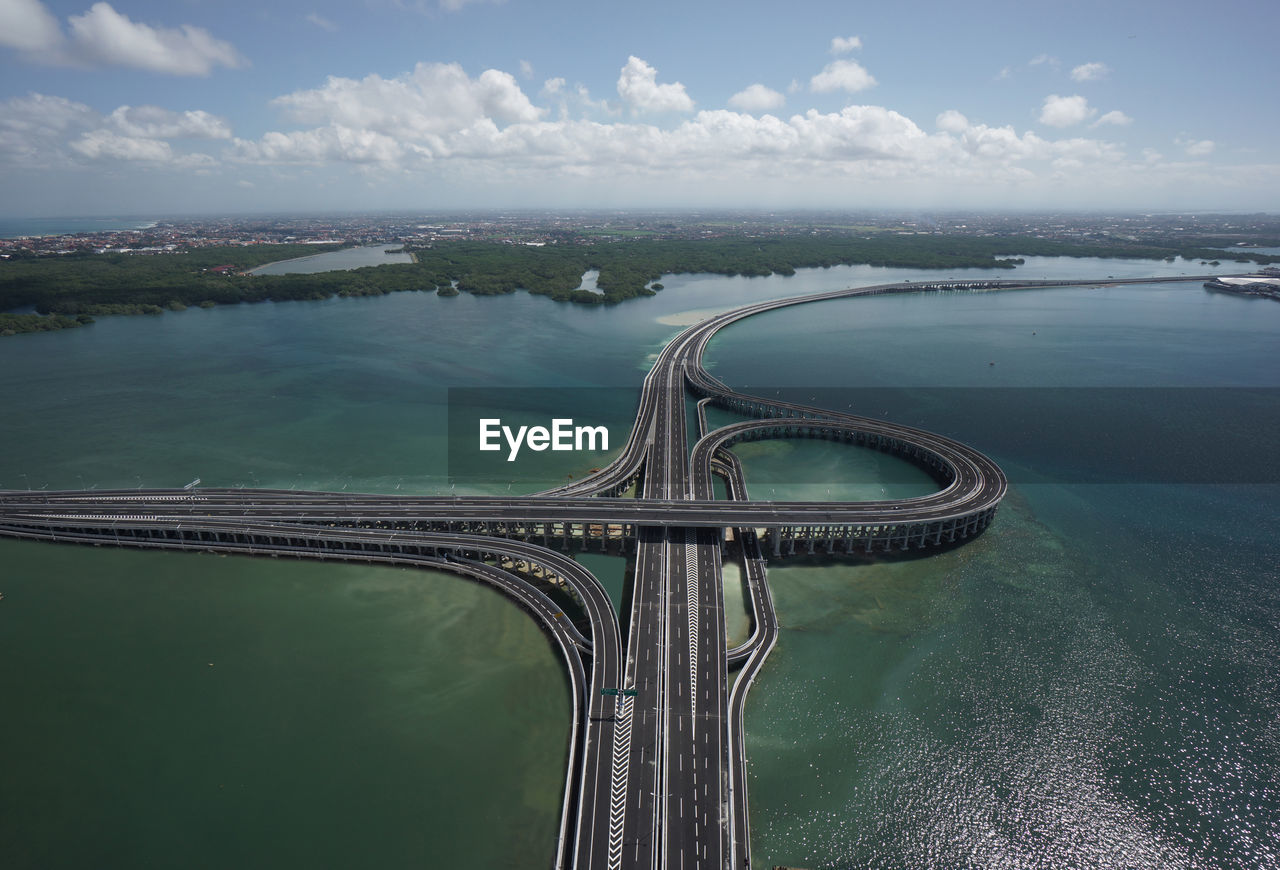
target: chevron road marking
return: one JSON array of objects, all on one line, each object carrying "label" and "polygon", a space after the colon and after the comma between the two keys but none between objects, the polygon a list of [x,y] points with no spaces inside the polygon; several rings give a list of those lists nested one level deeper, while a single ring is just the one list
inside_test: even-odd
[{"label": "chevron road marking", "polygon": [[627,787],[634,697],[621,695],[621,707],[617,712],[614,731],[609,824],[608,867],[612,870],[620,870],[622,861],[625,799]]},{"label": "chevron road marking", "polygon": [[[691,697],[696,711],[698,663],[699,615],[699,591],[698,554],[695,533],[691,530],[685,530],[687,603],[689,636],[689,657]],[[691,726],[696,734],[697,720],[694,715]]]}]

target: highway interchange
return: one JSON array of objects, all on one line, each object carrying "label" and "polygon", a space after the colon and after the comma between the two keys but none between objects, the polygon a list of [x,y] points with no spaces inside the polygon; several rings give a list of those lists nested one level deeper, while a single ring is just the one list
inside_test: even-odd
[{"label": "highway interchange", "polygon": [[[935,545],[963,540],[987,528],[1008,486],[1001,469],[977,450],[942,436],[885,421],[740,394],[708,374],[701,360],[714,333],[744,318],[790,305],[884,293],[1205,280],[1201,277],[1096,280],[896,283],[758,303],[719,314],[681,332],[663,348],[644,382],[635,423],[620,457],[594,474],[542,494],[514,497],[420,497],[235,489],[30,492],[0,490],[0,534],[47,540],[387,562],[443,569],[497,586],[540,622],[564,659],[575,689],[572,733],[559,842],[552,864],[557,868],[738,868],[750,866],[746,764],[741,715],[748,688],[777,639],[777,626],[764,569],[766,552],[849,553]],[[927,469],[939,482],[939,491],[917,498],[854,503],[748,501],[741,465],[729,448],[741,439],[819,436],[897,453]],[[625,631],[600,581],[555,547],[587,547],[623,546],[635,565]],[[752,636],[734,650],[727,649],[721,564],[726,557],[740,560],[752,609]],[[758,418],[707,432],[703,409],[708,402]],[[589,631],[578,629],[544,589],[561,588],[578,604]],[[689,445],[685,397],[699,395],[700,439]],[[724,479],[728,499],[715,500],[713,476]]]}]

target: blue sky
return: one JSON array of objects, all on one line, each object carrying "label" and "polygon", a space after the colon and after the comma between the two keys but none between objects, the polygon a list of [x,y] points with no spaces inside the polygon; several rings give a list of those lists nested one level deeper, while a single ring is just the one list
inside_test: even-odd
[{"label": "blue sky", "polygon": [[356,0],[349,2],[0,0],[0,214],[11,216],[517,207],[611,207],[1163,209],[1280,210],[1280,122],[1274,97],[1280,66],[1274,43],[1280,7],[1260,2],[1003,2],[880,4],[839,2],[624,3],[539,0]]}]

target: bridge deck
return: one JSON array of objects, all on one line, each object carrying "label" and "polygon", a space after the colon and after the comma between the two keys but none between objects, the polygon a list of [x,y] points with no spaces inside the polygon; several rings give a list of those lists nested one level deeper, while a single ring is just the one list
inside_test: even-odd
[{"label": "bridge deck", "polygon": [[[859,552],[874,548],[928,546],[964,539],[987,528],[1008,486],[999,468],[976,450],[939,435],[882,421],[739,394],[704,370],[701,356],[715,332],[744,318],[791,305],[885,293],[1203,281],[1215,275],[1092,281],[952,281],[888,284],[757,303],[718,315],[681,333],[665,346],[645,380],[634,427],[620,457],[598,473],[538,495],[512,498],[431,498],[262,490],[63,492],[0,491],[0,534],[51,540],[400,562],[440,568],[496,585],[523,605],[555,640],[574,682],[574,733],[556,868],[750,866],[742,713],[745,695],[778,635],[756,529],[764,529],[771,552]],[[726,448],[752,437],[832,437],[899,453],[929,469],[940,482],[940,491],[923,497],[870,503],[747,502],[740,464]],[[584,544],[633,541],[637,565],[625,659],[617,615],[600,583],[573,560],[540,544]],[[709,530],[733,527],[743,550],[755,626],[750,640],[733,653],[742,670],[730,693],[724,630],[720,537]],[[538,568],[568,582],[588,618],[590,638],[563,621],[545,594],[486,560]],[[688,450],[685,415],[685,384],[708,401],[766,418],[705,433],[704,401],[699,403],[702,437]],[[730,500],[714,501],[710,480],[717,469],[726,479]],[[617,495],[638,482],[643,497],[626,500],[599,496]],[[625,689],[615,700],[602,690]]]}]

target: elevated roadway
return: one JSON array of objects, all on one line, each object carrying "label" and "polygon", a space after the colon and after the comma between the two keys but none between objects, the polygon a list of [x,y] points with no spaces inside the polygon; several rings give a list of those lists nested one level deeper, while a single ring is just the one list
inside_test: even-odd
[{"label": "elevated roadway", "polygon": [[[1204,280],[1212,275],[1088,281],[945,281],[887,284],[763,302],[719,314],[680,333],[665,346],[645,379],[634,426],[618,459],[579,481],[535,495],[515,497],[406,497],[270,490],[0,492],[0,534],[63,541],[388,562],[442,568],[499,587],[533,615],[556,643],[574,683],[573,741],[556,866],[587,868],[716,868],[750,866],[742,713],[746,691],[778,638],[757,529],[774,555],[802,552],[846,553],[935,545],[975,535],[988,526],[1008,486],[999,468],[980,452],[944,436],[879,420],[741,394],[708,374],[701,361],[716,332],[744,318],[798,304],[887,293],[989,290]],[[923,497],[862,503],[749,502],[740,464],[728,448],[739,441],[775,437],[825,437],[898,453],[928,469],[940,490]],[[635,564],[624,657],[620,624],[605,591],[591,574],[549,545],[587,546],[592,542],[629,544]],[[752,635],[735,650],[726,650],[721,569],[725,529],[731,529],[752,604]],[[711,403],[760,418],[707,432],[690,447],[684,414],[687,389]],[[568,623],[541,589],[501,565],[562,581],[582,607],[590,635]],[[713,474],[724,477],[729,499],[717,502],[712,491]],[[634,487],[637,498],[613,498]],[[741,667],[734,680],[730,659]]]}]

